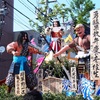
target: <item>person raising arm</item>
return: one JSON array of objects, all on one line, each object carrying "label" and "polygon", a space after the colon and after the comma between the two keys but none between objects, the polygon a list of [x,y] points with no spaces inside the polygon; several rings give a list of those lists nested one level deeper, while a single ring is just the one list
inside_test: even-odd
[{"label": "person raising arm", "polygon": [[78,52],[79,50],[80,52],[80,49],[85,51],[90,49],[90,35],[86,35],[85,33],[85,29],[83,24],[77,24],[75,28],[75,29],[77,36],[74,40],[73,38],[73,40],[70,44],[69,42],[69,45],[66,45],[56,53],[52,56],[55,57],[56,57],[60,55],[64,52],[70,49],[76,48]]}]

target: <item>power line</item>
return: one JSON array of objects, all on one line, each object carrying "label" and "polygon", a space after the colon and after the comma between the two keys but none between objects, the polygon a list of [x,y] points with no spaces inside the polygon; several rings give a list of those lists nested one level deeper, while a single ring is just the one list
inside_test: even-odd
[{"label": "power line", "polygon": [[[9,14],[7,16],[10,20],[14,20],[16,24],[18,24],[21,27],[23,28],[20,24],[21,24],[26,27],[30,30],[30,27],[28,27],[27,25],[23,24],[26,23],[27,24],[22,18],[20,18],[20,16],[19,16],[15,13],[17,17],[15,18],[11,16]],[[24,23],[21,22],[22,20],[24,21]],[[8,13],[10,13],[9,11]],[[21,19],[19,20],[19,19]],[[19,19],[18,18],[19,18]],[[21,21],[20,20],[21,20]],[[17,22],[17,23],[16,23]]]},{"label": "power line", "polygon": [[[37,8],[33,3],[28,0],[27,1],[33,6],[35,6],[33,7],[43,15],[46,17],[47,15],[40,11],[41,10]],[[50,19],[51,23],[53,19],[51,17]]]},{"label": "power line", "polygon": [[22,0],[17,0],[23,5],[30,11],[34,14],[36,15],[36,13],[31,10],[25,3],[26,2],[22,2]]},{"label": "power line", "polygon": [[[21,24],[26,27],[28,27],[19,21],[17,20],[19,19],[15,19],[13,17],[13,20],[15,20],[16,25],[17,24],[24,29],[20,24]],[[11,20],[12,20],[12,18],[12,17],[8,15],[7,17]]]},{"label": "power line", "polygon": [[57,1],[60,6],[61,4]]},{"label": "power line", "polygon": [[70,5],[70,1],[68,0],[65,1],[68,3],[69,7]]},{"label": "power line", "polygon": [[14,9],[22,15],[33,22],[34,24],[35,22],[28,17],[17,9],[10,4],[6,1],[5,1],[8,5]]},{"label": "power line", "polygon": [[37,8],[33,3],[28,0],[27,1],[33,6],[34,6],[35,9],[39,11],[42,15],[46,16],[46,14],[45,14],[40,11],[41,10]]},{"label": "power line", "polygon": [[16,17],[13,19],[18,22],[20,24],[24,26],[30,30],[31,28],[30,27],[26,25],[22,22]]},{"label": "power line", "polygon": [[14,15],[15,17],[18,16],[16,17],[25,23],[28,24],[30,23],[28,23],[22,18],[15,12]]}]

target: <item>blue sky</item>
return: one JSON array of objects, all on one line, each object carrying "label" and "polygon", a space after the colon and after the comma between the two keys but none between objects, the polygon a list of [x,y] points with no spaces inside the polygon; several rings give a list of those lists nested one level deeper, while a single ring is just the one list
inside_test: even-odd
[{"label": "blue sky", "polygon": [[[32,4],[34,4],[36,7],[40,6],[39,3],[40,0],[14,0],[14,7],[24,14],[26,16],[36,22],[37,21],[39,20],[36,20],[35,8]],[[29,20],[25,17],[19,13],[15,10],[14,11],[14,24],[13,31],[16,31],[29,30],[33,28],[29,25]],[[57,3],[60,4],[64,3],[68,6],[69,6],[70,0],[57,0],[56,4]],[[96,9],[100,8],[100,4],[98,0],[92,0],[94,4],[95,2],[96,6],[95,5]],[[49,7],[50,7],[55,3],[49,3]],[[28,1],[30,1],[32,3],[31,5]]]}]

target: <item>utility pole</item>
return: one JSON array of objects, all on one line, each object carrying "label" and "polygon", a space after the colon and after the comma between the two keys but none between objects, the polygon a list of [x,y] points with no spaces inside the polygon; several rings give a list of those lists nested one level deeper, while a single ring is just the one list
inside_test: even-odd
[{"label": "utility pole", "polygon": [[47,17],[48,5],[48,0],[45,1],[47,7],[46,14]]},{"label": "utility pole", "polygon": [[[45,17],[47,18],[48,10],[48,0],[46,0],[45,3],[47,7],[46,13]],[[47,27],[47,23],[46,22],[45,29]]]},{"label": "utility pole", "polygon": [[[57,0],[46,0],[44,1],[46,8],[46,12],[44,14],[42,12],[42,16],[43,14],[46,19],[47,18],[49,13],[53,11],[51,10],[53,9],[49,8],[49,3],[57,2]],[[36,13],[38,16],[38,12],[40,12],[38,9],[40,8],[36,8]],[[47,27],[47,25],[46,23],[44,27]],[[36,15],[36,19],[38,19],[38,17]],[[40,2],[39,4],[41,4]]]},{"label": "utility pole", "polygon": [[[57,0],[46,0],[45,3],[47,7],[46,14],[45,18],[46,17],[49,15],[47,14],[51,12],[48,11],[50,10],[49,7],[49,3],[57,2]],[[47,27],[47,24],[44,26]]]}]

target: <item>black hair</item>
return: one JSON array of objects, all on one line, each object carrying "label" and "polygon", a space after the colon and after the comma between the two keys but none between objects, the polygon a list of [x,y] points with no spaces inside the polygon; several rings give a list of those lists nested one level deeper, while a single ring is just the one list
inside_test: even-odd
[{"label": "black hair", "polygon": [[26,34],[27,37],[26,42],[29,42],[28,36],[27,32],[23,31],[21,31],[18,36],[17,39],[17,41],[19,46],[22,45],[23,40],[23,36],[24,38]]},{"label": "black hair", "polygon": [[[58,23],[58,27],[60,27],[61,26],[59,21],[55,21]],[[53,28],[54,26],[54,21],[53,23]]]},{"label": "black hair", "polygon": [[23,100],[43,100],[42,94],[38,91],[36,90],[32,90],[32,91],[27,93],[27,94],[24,95]]}]

